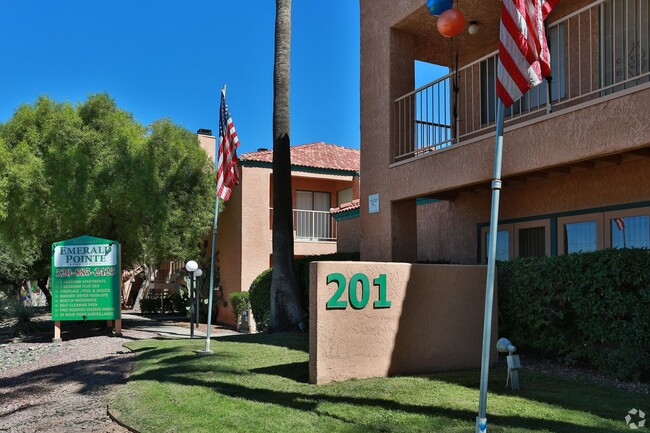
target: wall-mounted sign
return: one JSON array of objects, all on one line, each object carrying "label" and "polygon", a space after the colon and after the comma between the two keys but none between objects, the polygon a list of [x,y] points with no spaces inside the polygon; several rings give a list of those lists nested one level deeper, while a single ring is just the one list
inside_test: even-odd
[{"label": "wall-mounted sign", "polygon": [[369,213],[378,213],[379,211],[379,195],[378,193],[376,194],[372,194],[368,196],[368,199]]},{"label": "wall-mounted sign", "polygon": [[52,243],[52,320],[56,321],[67,320],[114,320],[120,318],[120,247],[119,242],[88,236]]}]

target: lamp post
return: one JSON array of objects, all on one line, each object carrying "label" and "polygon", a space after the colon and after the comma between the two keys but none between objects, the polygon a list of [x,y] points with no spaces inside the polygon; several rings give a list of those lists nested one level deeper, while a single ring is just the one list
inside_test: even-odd
[{"label": "lamp post", "polygon": [[[196,329],[198,330],[199,326],[200,316],[199,310],[200,304],[200,294],[198,288],[198,286],[195,280],[194,284],[195,292],[195,317]],[[202,276],[202,271],[201,269],[197,269],[194,273],[194,279],[198,278]]]},{"label": "lamp post", "polygon": [[186,270],[190,273],[190,338],[194,338],[194,313],[195,315],[194,308],[195,310],[194,301],[194,272],[198,270],[198,265],[196,261],[191,260],[187,262],[185,266]]}]

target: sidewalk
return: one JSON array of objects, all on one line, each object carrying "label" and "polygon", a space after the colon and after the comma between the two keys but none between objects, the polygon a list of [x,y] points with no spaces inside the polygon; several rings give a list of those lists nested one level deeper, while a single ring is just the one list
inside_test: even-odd
[{"label": "sidewalk", "polygon": [[[122,313],[122,325],[123,329],[130,329],[155,333],[164,338],[190,338],[190,328],[171,325],[146,317],[134,314]],[[205,332],[206,324],[200,324],[201,331],[194,329],[194,338],[206,338]],[[223,329],[217,332],[211,331],[211,337],[218,337],[222,335],[229,335],[237,332]]]}]

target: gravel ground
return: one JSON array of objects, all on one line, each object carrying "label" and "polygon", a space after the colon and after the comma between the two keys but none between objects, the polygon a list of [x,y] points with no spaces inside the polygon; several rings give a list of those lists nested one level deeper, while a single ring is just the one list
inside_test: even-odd
[{"label": "gravel ground", "polygon": [[[131,369],[135,355],[123,347],[123,343],[136,339],[153,338],[156,334],[125,329],[122,337],[113,337],[100,330],[80,329],[64,335],[64,342],[57,344],[42,342],[15,342],[0,345],[0,432],[60,432],[65,433],[74,432],[120,433],[128,431],[111,421],[106,412],[105,396],[119,383],[123,383]],[[51,332],[46,338],[51,339]]]}]

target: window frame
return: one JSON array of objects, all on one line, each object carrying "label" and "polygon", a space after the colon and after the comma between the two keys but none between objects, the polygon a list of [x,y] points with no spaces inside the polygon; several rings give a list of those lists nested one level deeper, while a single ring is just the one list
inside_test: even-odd
[{"label": "window frame", "polygon": [[[617,210],[613,211],[603,212],[604,248],[612,248],[611,241],[612,236],[611,229],[611,220],[618,218],[632,217],[641,216],[648,216],[650,219],[650,207],[641,207],[637,208],[634,208]],[[650,223],[649,225],[649,231],[650,229]]]},{"label": "window frame", "polygon": [[534,220],[525,222],[516,223],[512,224],[514,225],[513,242],[514,240],[513,258],[519,258],[519,231],[523,229],[544,227],[544,238],[545,242],[544,249],[544,256],[550,256],[551,246],[551,238],[550,227],[551,229],[550,219],[542,219],[538,220]]},{"label": "window frame", "polygon": [[582,214],[573,216],[561,217],[557,217],[557,256],[565,255],[565,248],[566,244],[565,229],[566,224],[596,221],[596,251],[604,249],[604,219],[602,211],[597,213]]}]

